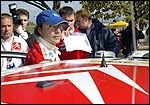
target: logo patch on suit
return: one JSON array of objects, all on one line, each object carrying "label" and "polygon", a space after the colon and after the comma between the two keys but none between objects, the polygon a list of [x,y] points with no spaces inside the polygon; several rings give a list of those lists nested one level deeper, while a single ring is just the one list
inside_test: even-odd
[{"label": "logo patch on suit", "polygon": [[19,50],[20,52],[21,48],[21,43],[15,42],[13,42],[12,46],[12,50]]}]

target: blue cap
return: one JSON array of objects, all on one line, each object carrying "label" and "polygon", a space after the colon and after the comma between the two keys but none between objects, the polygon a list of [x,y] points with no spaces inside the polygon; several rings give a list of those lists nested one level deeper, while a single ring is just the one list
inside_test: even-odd
[{"label": "blue cap", "polygon": [[50,10],[45,10],[40,13],[39,14],[36,19],[37,26],[38,25],[42,23],[42,22],[46,22],[48,24],[54,26],[52,25],[57,25],[61,23],[68,24],[68,22],[62,19],[60,15],[54,10],[52,10],[48,9]]}]

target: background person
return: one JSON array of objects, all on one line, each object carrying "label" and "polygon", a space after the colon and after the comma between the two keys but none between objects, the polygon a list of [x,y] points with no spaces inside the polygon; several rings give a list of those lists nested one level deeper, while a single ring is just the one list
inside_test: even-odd
[{"label": "background person", "polygon": [[[61,39],[60,43],[57,43],[56,46],[59,47],[60,53],[61,51],[60,59],[63,60],[76,59],[80,59],[87,58],[87,52],[80,50],[76,50],[69,52],[71,51],[67,52],[66,49],[66,47],[63,39],[62,41]],[[68,31],[72,33],[73,32],[80,32],[79,30],[74,27],[75,23],[75,13],[72,7],[68,6],[63,6],[59,11],[59,13],[62,18],[63,19],[67,21],[68,21],[68,26],[66,27],[63,26],[63,27],[65,31],[68,27],[69,28]]]},{"label": "background person", "polygon": [[26,58],[25,65],[29,65],[33,64],[44,63],[46,61],[51,62],[60,61],[60,59],[58,55],[61,54],[57,47],[56,48],[55,44],[60,42],[60,40],[63,36],[62,35],[64,34],[60,28],[62,24],[68,24],[68,22],[63,20],[59,14],[56,11],[52,10],[45,10],[38,14],[38,15],[36,19],[36,23],[37,25],[35,29],[34,33],[37,37],[36,38],[30,47]]},{"label": "background person", "polygon": [[111,29],[115,36],[118,36],[119,35],[119,31],[118,28],[111,28]]},{"label": "background person", "polygon": [[77,26],[81,29],[83,33],[87,33],[85,34],[87,35],[91,45],[93,51],[91,52],[93,53],[88,53],[88,57],[90,58],[94,58],[95,57],[95,53],[100,50],[110,51],[114,52],[117,57],[120,50],[120,45],[116,37],[114,36],[112,30],[107,27],[102,24],[98,19],[94,18],[92,18],[92,14],[88,11],[85,9],[83,8],[77,11],[76,12],[76,22]]},{"label": "background person", "polygon": [[111,28],[112,31],[116,37],[120,44],[120,49],[123,49],[123,45],[121,39],[121,34],[118,29],[119,28]]},{"label": "background person", "polygon": [[[124,47],[122,53],[123,53],[125,58],[129,55],[128,54],[134,50],[133,47],[133,40],[132,35],[133,37],[132,32],[132,22],[130,21],[128,26],[127,26],[125,30],[122,31],[122,36],[121,34],[122,42]],[[138,48],[138,40],[140,39],[144,39],[144,34],[143,34],[142,30],[140,30],[139,26],[135,20],[135,32],[136,44],[136,48]]]},{"label": "background person", "polygon": [[18,26],[20,27],[16,26],[15,25],[16,29],[15,27],[15,32],[14,32],[16,36],[20,36],[19,35],[24,39],[25,39],[28,45],[30,46],[33,42],[35,39],[35,35],[27,31],[26,28],[28,23],[29,17],[29,13],[26,9],[20,8],[16,10],[16,16],[17,14],[20,18],[22,25]]},{"label": "background person", "polygon": [[[1,16],[1,51],[10,51],[23,52],[27,52],[29,47],[28,46],[25,40],[20,37],[14,36],[13,31],[13,26],[14,26],[12,17],[8,14],[6,13],[2,13]],[[16,67],[22,66],[23,64],[22,59],[18,58],[1,58],[1,70],[4,70]]]},{"label": "background person", "polygon": [[147,42],[149,42],[149,26],[148,29],[146,31],[147,38]]}]

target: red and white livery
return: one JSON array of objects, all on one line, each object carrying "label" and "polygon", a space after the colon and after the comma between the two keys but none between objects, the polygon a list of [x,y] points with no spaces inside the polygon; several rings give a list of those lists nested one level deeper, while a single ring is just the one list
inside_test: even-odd
[{"label": "red and white livery", "polygon": [[[133,60],[121,59],[121,60],[113,58],[105,59],[106,61],[107,67],[100,67],[101,63],[101,58],[96,58],[94,59],[68,60],[59,62],[55,62],[42,64],[38,64],[27,66],[21,67],[7,71],[3,71],[1,74],[1,104],[59,104],[149,104],[149,60]],[[37,84],[41,81],[48,81],[52,83],[52,85],[44,88],[37,87]]]}]

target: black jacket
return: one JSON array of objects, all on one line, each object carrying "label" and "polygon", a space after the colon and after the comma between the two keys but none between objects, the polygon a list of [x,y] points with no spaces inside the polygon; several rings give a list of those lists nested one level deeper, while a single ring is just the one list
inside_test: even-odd
[{"label": "black jacket", "polygon": [[[132,32],[132,28],[131,27],[127,27],[126,29],[122,31],[121,36],[121,38],[124,48],[122,53],[125,55],[128,55],[131,51],[135,50],[133,48],[133,41]],[[136,48],[137,46],[137,42],[139,39],[143,39],[144,37],[144,35],[142,31],[141,30],[137,30],[135,27],[135,34],[136,38],[135,36],[136,44]]]},{"label": "black jacket", "polygon": [[[94,58],[95,56],[95,52],[99,51],[100,50],[110,51],[114,52],[116,56],[117,56],[120,50],[120,46],[119,42],[116,37],[117,36],[114,36],[112,31],[108,27],[103,25],[98,19],[94,18],[93,17],[92,22],[94,24],[94,28],[93,26],[91,33],[90,31],[89,40],[93,51],[91,52],[93,53],[89,53],[88,56],[90,58]],[[81,30],[81,32],[86,33],[86,32],[85,28],[84,30]]]}]

